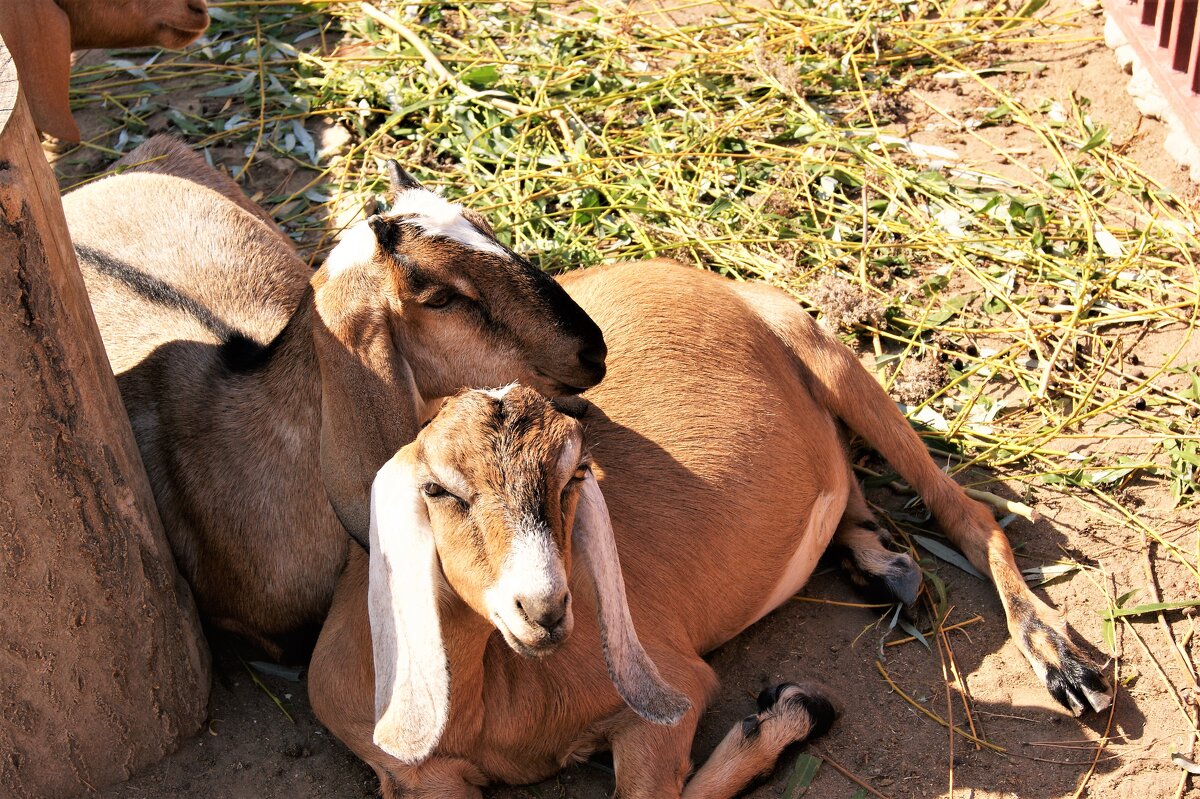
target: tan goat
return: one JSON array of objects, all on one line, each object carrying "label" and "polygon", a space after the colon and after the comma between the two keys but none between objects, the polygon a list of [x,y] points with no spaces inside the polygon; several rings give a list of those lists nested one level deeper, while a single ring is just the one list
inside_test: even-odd
[{"label": "tan goat", "polygon": [[468,385],[524,380],[549,393],[578,392],[603,378],[605,347],[598,328],[552,279],[496,242],[486,222],[395,172],[392,210],[351,228],[315,275],[234,185],[173,139],[157,138],[132,153],[125,162],[145,164],[69,193],[64,199],[67,220],[113,369],[176,557],[208,620],[253,639],[277,655],[284,635],[322,620],[347,557],[347,530],[367,540],[369,489],[377,469],[416,434],[426,403]]},{"label": "tan goat", "polygon": [[377,772],[386,797],[471,797],[487,782],[532,783],[600,747],[612,747],[620,797],[730,797],[773,762],[785,745],[825,730],[833,711],[820,692],[786,684],[760,698],[760,712],[735,727],[705,765],[688,781],[692,735],[717,681],[702,657],[794,595],[831,542],[849,549],[857,571],[907,603],[915,600],[921,574],[909,556],[887,551],[852,474],[839,422],[863,436],[918,491],[949,536],[998,587],[1011,633],[1055,698],[1076,713],[1110,705],[1107,682],[1073,645],[1061,620],[1024,583],[1006,539],[987,508],[969,499],[934,463],[899,411],[850,351],[820,330],[800,307],[779,291],[661,262],[590,269],[563,279],[570,293],[602,327],[609,347],[609,376],[587,396],[578,422],[554,412],[529,389],[468,393],[446,403],[437,417],[379,473],[373,488],[370,557],[354,548],[310,665],[309,693],[317,716]]},{"label": "tan goat", "polygon": [[178,49],[194,41],[208,26],[207,0],[0,0],[0,33],[12,54],[36,125],[40,131],[70,142],[79,142],[80,132],[71,114],[68,93],[72,51],[81,49],[150,46]]}]

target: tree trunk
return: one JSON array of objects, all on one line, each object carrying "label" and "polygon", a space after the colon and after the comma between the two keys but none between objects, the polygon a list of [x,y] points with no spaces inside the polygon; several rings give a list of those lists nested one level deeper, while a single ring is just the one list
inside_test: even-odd
[{"label": "tree trunk", "polygon": [[179,578],[74,256],[53,174],[46,162],[7,49],[0,40],[0,797],[67,797],[120,780],[171,751],[205,720],[209,685],[209,659],[189,588]]}]

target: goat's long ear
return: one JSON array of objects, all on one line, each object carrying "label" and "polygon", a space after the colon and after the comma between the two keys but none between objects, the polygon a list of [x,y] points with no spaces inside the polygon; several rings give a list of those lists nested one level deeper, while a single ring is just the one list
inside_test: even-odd
[{"label": "goat's long ear", "polygon": [[375,675],[375,723],[373,740],[382,750],[406,763],[417,763],[428,757],[440,738],[447,719],[449,702],[449,677],[438,612],[438,594],[441,582],[439,561],[423,497],[417,485],[409,447],[390,460],[378,473],[371,491],[369,590],[368,601]]},{"label": "goat's long ear", "polygon": [[322,480],[331,504],[348,533],[369,549],[369,494],[377,471],[400,448],[414,439],[419,431],[417,405],[419,397],[412,374],[393,339],[386,298],[391,293],[379,282],[387,277],[374,269],[350,269],[315,286],[313,332],[321,379],[321,413],[320,456]]},{"label": "goat's long ear", "polygon": [[664,681],[637,638],[628,607],[615,540],[606,504],[594,475],[589,473],[583,483],[577,506],[572,536],[575,549],[589,573],[596,593],[601,640],[609,673],[619,694],[638,715],[651,722],[667,725],[677,723],[691,706],[689,700]]},{"label": "goat's long ear", "polygon": [[80,142],[80,132],[69,108],[69,81],[71,61],[70,22],[65,12],[52,0],[26,0],[21,3],[0,2],[0,32],[15,61],[23,90],[38,130],[68,142]]}]

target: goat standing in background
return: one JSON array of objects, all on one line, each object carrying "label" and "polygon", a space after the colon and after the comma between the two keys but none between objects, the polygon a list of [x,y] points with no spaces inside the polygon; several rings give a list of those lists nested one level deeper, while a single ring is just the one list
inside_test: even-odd
[{"label": "goat standing in background", "polygon": [[207,0],[0,0],[0,33],[13,56],[36,127],[42,132],[70,142],[78,142],[81,134],[70,112],[69,83],[72,51],[94,48],[157,46],[170,49],[182,48],[200,36],[208,26]]},{"label": "goat standing in background", "polygon": [[366,538],[369,488],[378,468],[417,433],[428,403],[465,386],[523,380],[551,394],[580,392],[604,377],[605,346],[599,329],[549,276],[500,245],[483,219],[423,188],[393,165],[392,209],[350,228],[315,274],[232,183],[175,140],[157,136],[123,159],[129,169],[66,194],[65,214],[101,332],[178,566],[193,588],[202,615],[210,622],[251,639],[278,657],[290,634],[322,620],[347,557],[348,529]]},{"label": "goat standing in background", "polygon": [[1112,703],[1105,679],[1072,644],[1061,618],[1029,590],[991,513],[940,471],[898,409],[848,349],[820,329],[795,302],[778,290],[661,262],[603,267],[570,274],[562,283],[605,332],[610,374],[588,397],[578,424],[553,412],[527,388],[469,393],[447,403],[420,436],[380,471],[372,491],[369,557],[354,547],[310,665],[309,693],[317,717],[377,772],[386,797],[476,797],[487,782],[532,783],[600,747],[612,747],[619,796],[725,799],[771,765],[785,746],[825,729],[833,711],[821,693],[787,684],[760,697],[760,712],[736,726],[688,784],[692,736],[717,680],[702,656],[772,611],[800,589],[831,542],[847,549],[856,576],[911,604],[920,589],[920,570],[908,555],[888,551],[851,471],[840,422],[862,436],[917,490],[950,538],[996,585],[1015,641],[1056,699],[1077,714]]}]

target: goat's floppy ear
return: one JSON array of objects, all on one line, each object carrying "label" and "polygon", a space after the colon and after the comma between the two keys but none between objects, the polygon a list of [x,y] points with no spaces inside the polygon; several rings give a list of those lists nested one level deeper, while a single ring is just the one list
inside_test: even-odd
[{"label": "goat's floppy ear", "polygon": [[406,763],[417,763],[428,757],[440,739],[447,719],[449,703],[449,677],[438,612],[438,594],[441,582],[439,562],[424,500],[417,484],[409,446],[381,468],[371,491],[369,590],[368,602],[375,675],[375,723],[373,740],[382,750]]},{"label": "goat's floppy ear", "polygon": [[349,269],[335,277],[315,282],[313,334],[321,378],[320,462],[322,478],[329,501],[349,534],[369,549],[369,494],[377,471],[401,447],[414,439],[419,431],[417,418],[419,397],[412,373],[393,340],[387,298],[390,293],[381,282],[388,277],[379,270]]},{"label": "goat's floppy ear", "polygon": [[52,0],[27,0],[21,3],[0,2],[0,31],[17,67],[19,78],[36,127],[42,132],[75,144],[80,141],[80,132],[69,108],[69,82],[72,50],[69,19],[64,11]]},{"label": "goat's floppy ear", "polygon": [[608,670],[618,693],[639,716],[651,722],[668,725],[677,723],[691,706],[687,698],[665,683],[638,640],[628,608],[615,540],[606,504],[594,475],[589,472],[583,483],[577,505],[572,535],[575,548],[591,578],[596,595],[601,639]]}]

